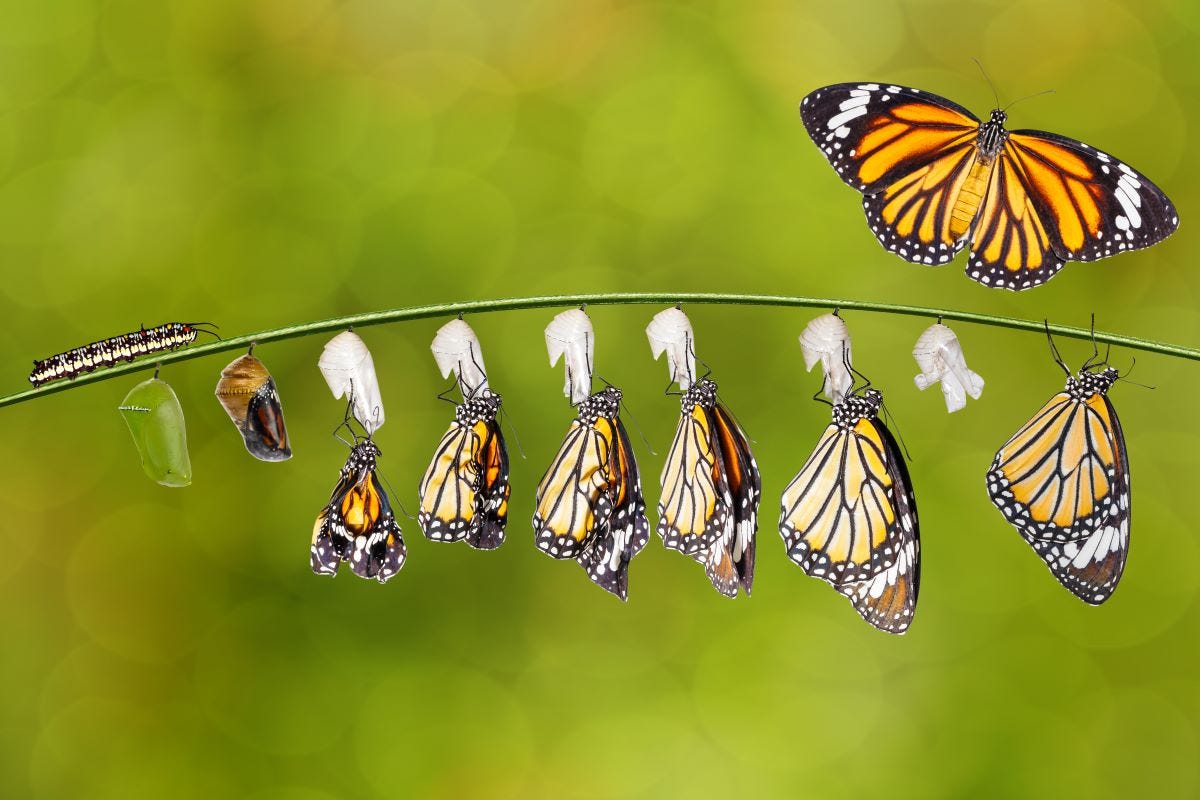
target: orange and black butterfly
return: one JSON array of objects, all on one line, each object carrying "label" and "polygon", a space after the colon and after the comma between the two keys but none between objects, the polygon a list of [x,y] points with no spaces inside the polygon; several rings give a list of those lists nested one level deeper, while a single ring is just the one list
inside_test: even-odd
[{"label": "orange and black butterfly", "polygon": [[1169,236],[1179,224],[1176,209],[1164,193],[1144,176],[1112,156],[1080,142],[1059,135],[1032,130],[1006,131],[1006,111],[995,109],[986,123],[948,99],[911,88],[875,83],[845,83],[817,89],[802,100],[801,113],[805,128],[844,181],[863,193],[868,225],[884,247],[913,263],[942,265],[970,243],[971,252],[966,271],[970,278],[991,287],[1021,290],[1042,284],[1056,274],[1066,261],[1094,261],[1123,251],[1148,247]]},{"label": "orange and black butterfly", "polygon": [[316,574],[336,575],[340,562],[348,561],[353,572],[361,577],[386,582],[403,567],[406,557],[406,548],[388,498],[376,474],[376,460],[382,453],[369,438],[360,441],[353,446],[328,504],[316,518],[310,554],[311,566]]},{"label": "orange and black butterfly", "polygon": [[1120,374],[1113,368],[1088,363],[1073,377],[1067,369],[1066,389],[1056,394],[1000,448],[987,474],[987,489],[994,504],[1048,566],[1055,578],[1078,598],[1095,606],[1110,598],[1122,575],[1128,555],[1130,527],[1130,470],[1122,427],[1107,393]]},{"label": "orange and black butterfly", "polygon": [[619,417],[621,391],[610,386],[580,402],[573,422],[556,457],[538,485],[534,521],[536,547],[556,559],[575,558],[595,584],[625,600],[628,594],[629,562],[643,549],[649,538],[649,527],[635,459],[626,430]]},{"label": "orange and black butterfly", "polygon": [[702,564],[713,586],[723,594],[736,598],[740,586],[749,596],[753,584],[758,505],[761,497],[761,479],[746,436],[725,407],[718,401],[716,383],[706,377],[690,387],[681,398],[682,415],[662,473],[658,531],[667,546],[690,556]]},{"label": "orange and black butterfly", "polygon": [[455,418],[442,438],[420,485],[419,525],[430,540],[447,542],[464,541],[476,549],[495,549],[504,542],[510,491],[508,454],[497,417],[502,403],[501,395],[482,388],[476,397],[470,397],[456,407]]},{"label": "orange and black butterfly", "polygon": [[791,559],[809,575],[824,580],[849,599],[858,613],[873,626],[890,633],[903,634],[911,624],[918,598],[920,571],[919,529],[916,505],[904,459],[891,433],[878,415],[884,399],[875,389],[860,389],[832,407],[832,419],[808,460],[783,493],[780,531]]}]

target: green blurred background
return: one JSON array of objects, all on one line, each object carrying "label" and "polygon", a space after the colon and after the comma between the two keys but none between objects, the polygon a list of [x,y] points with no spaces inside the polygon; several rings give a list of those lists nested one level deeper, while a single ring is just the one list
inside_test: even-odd
[{"label": "green blurred background", "polygon": [[[165,369],[187,412],[195,484],[173,491],[145,480],[116,407],[136,375],[0,410],[4,525],[0,526],[0,795],[31,798],[233,798],[815,796],[1188,796],[1198,792],[1200,560],[1195,521],[1198,365],[1142,355],[1133,379],[1112,392],[1127,433],[1137,497],[1133,552],[1121,588],[1104,608],[1086,608],[1063,590],[986,499],[982,477],[996,447],[1063,382],[1038,335],[956,325],[970,362],[988,380],[984,399],[949,417],[937,391],[917,393],[910,349],[926,321],[848,313],[857,363],[884,390],[910,449],[924,543],[922,604],[910,633],[898,639],[867,628],[840,597],[787,562],[776,529],[779,494],[815,442],[829,411],[808,399],[820,379],[804,373],[796,336],[815,311],[689,307],[701,352],[756,445],[764,493],[755,597],[732,602],[715,594],[696,565],[653,542],[634,563],[627,606],[591,586],[577,566],[551,561],[531,546],[532,492],[572,416],[540,335],[553,310],[470,317],[529,460],[514,456],[510,542],[492,554],[430,543],[405,519],[410,562],[388,586],[310,574],[307,542],[347,451],[328,434],[343,414],[314,367],[324,336],[259,348],[282,392],[296,457],[281,465],[252,461],[212,394],[224,356]],[[0,238],[6,391],[22,390],[31,359],[139,326],[174,320],[215,320],[227,335],[372,309],[508,295],[617,290],[769,292],[926,304],[1080,324],[1187,344],[1200,343],[1195,239],[1200,13],[1194,2],[617,2],[613,0],[53,0],[0,3]],[[886,255],[866,229],[857,196],[837,179],[801,127],[797,101],[820,84],[863,79],[918,85],[986,114],[993,98],[970,58],[981,58],[1005,98],[1056,89],[1013,110],[1012,125],[1058,131],[1107,149],[1146,172],[1175,199],[1183,231],[1154,249],[1065,270],[1049,286],[1019,295],[987,290],[962,277],[963,262],[928,270]],[[381,467],[406,507],[452,409],[434,398],[443,385],[427,347],[441,319],[362,330],[375,355],[387,411]],[[594,307],[599,373],[620,386],[656,454],[635,438],[650,503],[678,411],[642,334],[652,307]],[[1067,341],[1066,356],[1077,365],[1090,347]]]}]

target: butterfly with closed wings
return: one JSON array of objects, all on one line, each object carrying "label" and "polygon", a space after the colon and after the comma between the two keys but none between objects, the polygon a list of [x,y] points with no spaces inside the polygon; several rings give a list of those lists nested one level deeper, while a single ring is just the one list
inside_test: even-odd
[{"label": "butterfly with closed wings", "polygon": [[1068,260],[1091,262],[1124,251],[1148,247],[1168,237],[1178,226],[1177,210],[1163,192],[1143,175],[1111,155],[1064,136],[1033,130],[1006,130],[1007,112],[996,108],[986,123],[953,101],[917,89],[877,83],[845,83],[820,88],[803,99],[800,112],[807,131],[845,183],[863,193],[868,225],[884,247],[911,262],[929,265],[945,264],[969,244],[968,276],[986,286],[1020,291],[1037,286],[1052,278]]}]

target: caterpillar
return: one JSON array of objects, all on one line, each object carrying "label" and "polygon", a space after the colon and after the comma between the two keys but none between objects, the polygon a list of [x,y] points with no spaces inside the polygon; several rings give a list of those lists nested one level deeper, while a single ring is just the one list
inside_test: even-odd
[{"label": "caterpillar", "polygon": [[35,389],[48,382],[64,378],[73,379],[79,375],[89,373],[101,367],[110,367],[122,361],[131,361],[140,356],[177,349],[193,342],[201,332],[217,336],[214,332],[198,327],[212,323],[186,323],[172,322],[104,339],[63,352],[42,360],[33,360],[34,367],[28,378]]}]

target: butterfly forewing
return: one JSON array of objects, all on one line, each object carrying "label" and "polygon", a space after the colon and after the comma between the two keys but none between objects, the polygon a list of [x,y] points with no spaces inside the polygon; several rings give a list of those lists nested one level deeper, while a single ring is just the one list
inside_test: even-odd
[{"label": "butterfly forewing", "polygon": [[697,401],[683,412],[661,476],[662,496],[658,508],[659,518],[658,531],[667,547],[691,555],[711,548],[725,533],[732,521],[732,500],[723,472],[722,455],[719,442],[715,440],[709,411]]},{"label": "butterfly forewing", "polygon": [[611,452],[612,457],[608,466],[609,478],[606,498],[612,509],[608,517],[609,523],[599,530],[588,546],[576,558],[594,583],[625,601],[628,595],[628,574],[630,562],[645,546],[649,538],[649,523],[645,513],[645,504],[640,485],[640,479],[627,432],[619,418],[613,417],[613,427],[616,435]]},{"label": "butterfly forewing", "polygon": [[758,506],[761,499],[761,477],[746,436],[726,408],[718,402],[711,411],[711,418],[725,463],[725,478],[730,490],[733,504],[734,523],[732,540],[727,548],[739,582],[748,595],[751,591],[754,575]]}]

